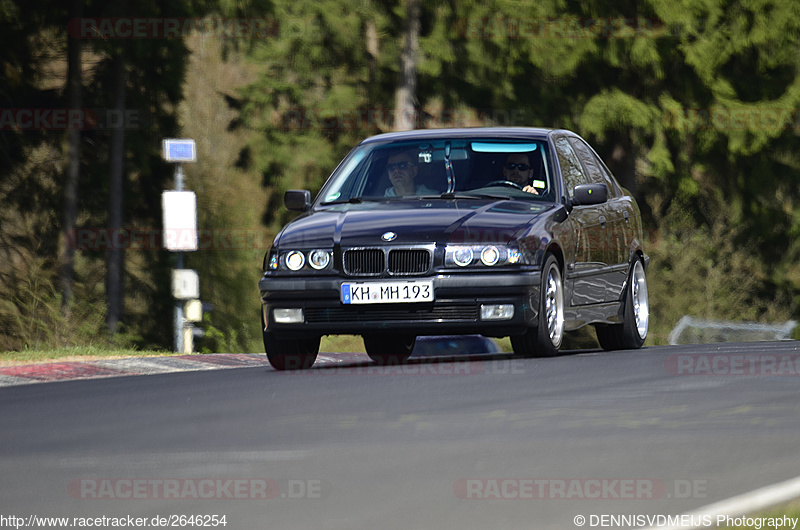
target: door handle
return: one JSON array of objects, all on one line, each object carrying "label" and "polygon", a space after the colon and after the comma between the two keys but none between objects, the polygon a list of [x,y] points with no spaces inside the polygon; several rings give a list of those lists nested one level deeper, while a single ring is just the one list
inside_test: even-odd
[{"label": "door handle", "polygon": [[600,215],[602,216],[599,217],[599,221],[602,228],[605,228],[606,224],[606,220],[605,216]]}]

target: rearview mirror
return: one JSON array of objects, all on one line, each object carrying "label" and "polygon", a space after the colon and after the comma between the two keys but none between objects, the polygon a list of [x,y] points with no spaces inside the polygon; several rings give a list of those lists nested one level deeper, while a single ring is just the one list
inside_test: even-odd
[{"label": "rearview mirror", "polygon": [[311,203],[311,193],[307,190],[286,190],[284,197],[284,203],[287,209],[291,211],[297,211],[304,212],[310,209]]},{"label": "rearview mirror", "polygon": [[575,186],[573,193],[572,203],[574,206],[589,205],[594,205],[601,204],[607,201],[608,197],[608,187],[604,184],[582,184]]}]

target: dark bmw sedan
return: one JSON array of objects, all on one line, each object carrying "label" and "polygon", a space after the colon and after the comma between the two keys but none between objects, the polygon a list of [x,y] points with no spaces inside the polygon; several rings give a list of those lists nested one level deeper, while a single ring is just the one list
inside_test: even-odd
[{"label": "dark bmw sedan", "polygon": [[516,356],[535,357],[557,355],[565,333],[593,324],[603,349],[640,348],[647,337],[649,314],[646,274],[649,259],[644,251],[640,212],[635,200],[619,185],[599,156],[583,139],[570,131],[527,128],[477,128],[412,131],[379,135],[363,140],[339,165],[313,201],[308,190],[291,190],[284,195],[286,208],[302,213],[279,233],[265,257],[260,284],[264,344],[269,361],[278,370],[307,368],[314,364],[323,334],[361,334],[369,358],[382,363],[399,363],[411,356],[418,335],[479,334],[489,337],[509,337]]}]

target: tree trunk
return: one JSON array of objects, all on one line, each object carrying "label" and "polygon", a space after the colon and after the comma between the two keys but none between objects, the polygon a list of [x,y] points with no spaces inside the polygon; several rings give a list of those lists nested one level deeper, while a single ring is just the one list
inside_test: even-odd
[{"label": "tree trunk", "polygon": [[403,47],[401,57],[401,80],[396,92],[396,112],[395,129],[400,131],[414,129],[417,121],[416,110],[417,67],[419,48],[420,18],[420,7],[419,0],[406,0],[406,17],[403,27]]},{"label": "tree trunk", "polygon": [[369,71],[369,78],[370,86],[374,85],[376,72],[378,63],[379,45],[379,40],[376,22],[375,22],[374,18],[366,21],[365,37],[366,49],[369,55],[368,63]]},{"label": "tree trunk", "polygon": [[609,159],[606,161],[620,184],[629,191],[632,195],[637,196],[636,181],[636,170],[633,143],[629,134],[625,133],[612,134],[614,148]]},{"label": "tree trunk", "polygon": [[[121,124],[111,131],[110,156],[110,184],[109,188],[108,229],[113,234],[122,229],[123,213],[123,191],[125,154],[124,143],[124,128]],[[121,248],[115,248],[113,243],[107,253],[106,282],[107,310],[106,322],[110,335],[116,333],[122,310],[123,272],[123,257]],[[124,53],[121,51],[114,59],[113,69],[114,81],[114,110],[116,116],[124,116],[125,106],[125,97],[127,77]]]},{"label": "tree trunk", "polygon": [[[75,242],[74,231],[77,217],[78,187],[80,175],[80,152],[81,132],[78,127],[70,127],[67,133],[67,148],[66,157],[67,161],[63,189],[63,203],[61,237],[63,247],[61,251],[60,276],[62,295],[62,311],[67,314],[73,295]],[[73,112],[82,107],[82,50],[81,41],[68,35],[68,76],[67,87],[69,96],[69,107]],[[70,9],[70,19],[81,18],[83,10],[82,0],[73,0]]]}]

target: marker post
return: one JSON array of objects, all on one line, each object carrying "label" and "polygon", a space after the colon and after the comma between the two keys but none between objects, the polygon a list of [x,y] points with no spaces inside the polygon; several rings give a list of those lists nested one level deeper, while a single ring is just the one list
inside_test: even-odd
[{"label": "marker post", "polygon": [[172,274],[172,294],[175,299],[174,320],[174,350],[179,353],[193,353],[193,327],[187,318],[184,309],[184,304],[191,304],[192,321],[199,321],[195,309],[199,300],[199,278],[196,271],[184,268],[184,253],[198,250],[197,223],[197,206],[196,193],[184,190],[184,176],[182,163],[196,163],[196,147],[193,139],[164,139],[163,144],[163,152],[165,160],[176,164],[174,190],[162,192],[163,226],[164,224],[163,241],[166,249],[177,253],[176,268]]}]

